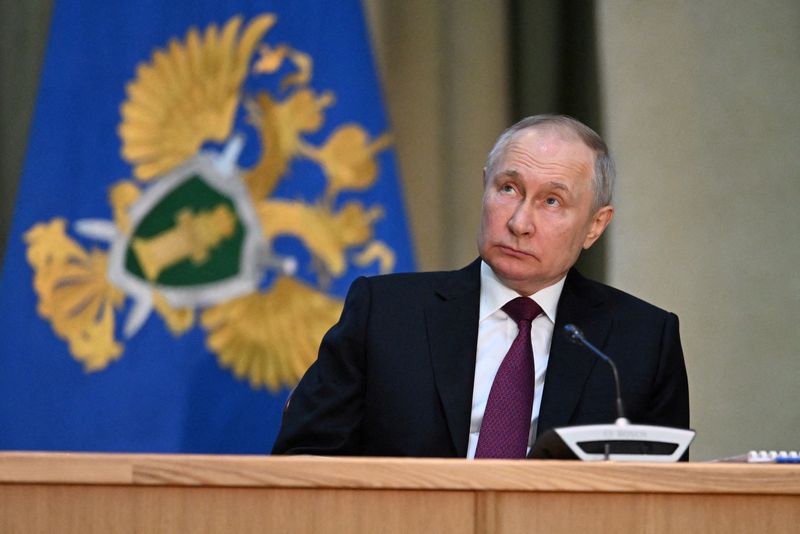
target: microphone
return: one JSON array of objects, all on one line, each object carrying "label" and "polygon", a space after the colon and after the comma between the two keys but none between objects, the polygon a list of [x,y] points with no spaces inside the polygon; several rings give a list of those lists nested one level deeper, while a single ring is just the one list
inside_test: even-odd
[{"label": "microphone", "polygon": [[550,429],[542,433],[533,446],[529,458],[552,459],[608,460],[674,462],[681,458],[696,435],[695,431],[661,426],[631,424],[625,417],[618,370],[613,360],[607,355],[587,340],[581,330],[573,324],[566,324],[563,331],[571,341],[589,350],[611,367],[616,391],[617,418],[614,424],[582,425]]},{"label": "microphone", "polygon": [[627,424],[628,422],[624,414],[624,407],[621,394],[621,389],[618,371],[616,366],[612,359],[588,341],[581,330],[573,324],[568,324],[564,326],[564,331],[567,336],[573,343],[583,346],[591,351],[602,360],[608,363],[612,370],[616,392],[617,420],[617,424]]}]

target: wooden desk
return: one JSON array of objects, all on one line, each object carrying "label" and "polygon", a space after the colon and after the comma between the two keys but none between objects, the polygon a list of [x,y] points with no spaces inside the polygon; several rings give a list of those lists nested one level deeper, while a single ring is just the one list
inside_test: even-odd
[{"label": "wooden desk", "polygon": [[425,533],[598,532],[665,533],[800,532],[800,465],[692,464],[642,464],[523,461],[230,456],[48,453],[0,452],[0,533],[239,533],[250,532]]}]

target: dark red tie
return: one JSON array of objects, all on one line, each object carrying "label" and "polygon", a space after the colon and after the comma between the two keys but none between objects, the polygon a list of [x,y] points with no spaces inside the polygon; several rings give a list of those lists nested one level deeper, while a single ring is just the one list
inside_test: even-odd
[{"label": "dark red tie", "polygon": [[542,311],[538,304],[526,297],[518,297],[508,302],[502,309],[518,324],[519,331],[497,372],[489,394],[481,426],[475,458],[525,458],[530,431],[535,379],[533,353],[531,341],[531,323]]}]

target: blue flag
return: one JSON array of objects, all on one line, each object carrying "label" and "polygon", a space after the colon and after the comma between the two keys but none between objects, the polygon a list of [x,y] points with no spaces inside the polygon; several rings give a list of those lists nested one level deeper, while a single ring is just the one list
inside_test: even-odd
[{"label": "blue flag", "polygon": [[59,2],[55,7],[26,161],[0,283],[0,449],[236,453],[268,453],[276,436],[286,396],[315,358],[321,336],[338,318],[348,286],[356,276],[414,269],[390,136],[359,1],[265,1]]}]

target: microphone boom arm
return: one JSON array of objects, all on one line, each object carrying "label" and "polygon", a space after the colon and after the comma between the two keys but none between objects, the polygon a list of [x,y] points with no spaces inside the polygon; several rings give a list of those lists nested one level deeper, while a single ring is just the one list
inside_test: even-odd
[{"label": "microphone boom arm", "polygon": [[624,407],[621,394],[620,380],[617,368],[613,360],[606,355],[599,349],[586,339],[581,330],[573,324],[569,324],[564,327],[565,332],[571,341],[575,343],[583,346],[591,351],[602,360],[606,362],[610,365],[613,374],[616,393],[616,402],[618,417],[617,424],[627,424],[628,422],[624,413]]}]

